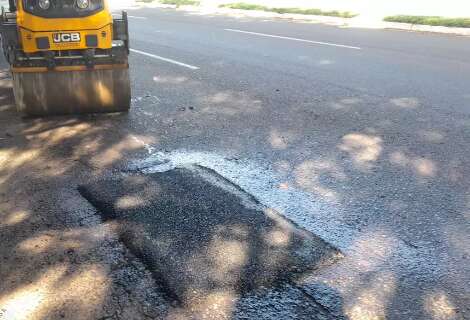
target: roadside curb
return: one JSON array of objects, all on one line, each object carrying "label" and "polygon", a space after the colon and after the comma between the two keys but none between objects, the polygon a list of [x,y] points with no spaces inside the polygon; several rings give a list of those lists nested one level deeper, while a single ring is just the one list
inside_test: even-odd
[{"label": "roadside curb", "polygon": [[[417,25],[415,24],[403,23],[387,22],[379,20],[364,21],[360,15],[354,18],[347,18],[324,16],[311,15],[293,14],[281,14],[261,11],[221,8],[217,8],[213,13],[224,14],[229,14],[233,13],[247,17],[260,17],[281,19],[290,20],[305,21],[313,23],[323,23],[329,25],[346,27],[359,28],[384,29],[391,29],[408,31],[427,32],[470,36],[470,28],[455,28],[440,26]],[[191,10],[204,11],[195,7],[187,8],[179,8],[185,10]]]},{"label": "roadside curb", "polygon": [[470,36],[470,28],[458,28],[454,27],[436,26],[422,25],[403,23],[387,22],[383,22],[385,29],[395,29],[411,31],[426,32],[450,34],[465,36]]},{"label": "roadside curb", "polygon": [[326,16],[295,14],[282,14],[271,12],[252,10],[247,10],[224,8],[209,6],[188,6],[164,5],[157,3],[139,4],[140,6],[145,7],[173,9],[183,11],[204,14],[211,14],[228,15],[237,17],[256,18],[264,18],[299,21],[311,23],[320,23],[332,26],[337,26],[355,28],[386,29],[421,32],[426,32],[470,36],[470,28],[462,28],[438,26],[419,25],[406,23],[388,22],[383,21],[379,18],[367,20],[362,16],[358,16],[354,18],[346,18]]}]

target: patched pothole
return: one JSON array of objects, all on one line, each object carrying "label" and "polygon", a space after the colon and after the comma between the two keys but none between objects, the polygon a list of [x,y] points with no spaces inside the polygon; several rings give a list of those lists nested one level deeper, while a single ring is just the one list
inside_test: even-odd
[{"label": "patched pothole", "polygon": [[133,174],[83,185],[79,189],[82,195],[96,207],[105,219],[112,219],[118,222],[120,235],[125,243],[147,266],[163,284],[166,290],[186,307],[198,311],[211,309],[216,305],[222,309],[233,304],[241,296],[252,291],[286,284],[295,280],[305,273],[337,261],[342,255],[338,250],[307,230],[301,228],[272,209],[261,205],[256,199],[214,172],[194,167],[192,169],[178,168],[167,171],[148,174]]}]

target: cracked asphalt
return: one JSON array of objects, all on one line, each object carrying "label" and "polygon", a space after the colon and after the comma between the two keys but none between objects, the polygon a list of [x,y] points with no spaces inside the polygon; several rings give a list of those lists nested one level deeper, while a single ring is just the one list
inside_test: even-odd
[{"label": "cracked asphalt", "polygon": [[[14,111],[9,74],[3,69],[0,80],[0,319],[178,319],[217,316],[216,310],[198,316],[167,295],[145,264],[127,249],[119,238],[119,225],[114,221],[104,221],[76,188],[97,179],[159,172],[196,164],[214,171],[264,204],[342,251],[344,258],[334,264],[276,288],[264,288],[233,298],[230,318],[379,319],[470,319],[470,187],[469,183],[470,91],[470,41],[463,37],[378,30],[347,29],[306,23],[204,15],[161,9],[138,9],[130,11],[132,46],[131,62],[133,105],[130,114],[24,119]],[[213,297],[211,307],[223,306],[224,295]]]}]

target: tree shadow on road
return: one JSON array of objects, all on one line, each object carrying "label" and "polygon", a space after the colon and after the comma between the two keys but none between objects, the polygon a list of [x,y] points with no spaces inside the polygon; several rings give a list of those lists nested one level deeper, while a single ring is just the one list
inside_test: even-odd
[{"label": "tree shadow on road", "polygon": [[166,312],[167,305],[155,289],[153,280],[144,267],[136,262],[119,242],[113,231],[113,226],[101,224],[92,207],[82,199],[76,190],[77,184],[99,175],[108,174],[116,164],[131,153],[139,153],[147,137],[125,130],[129,117],[123,114],[56,117],[27,119],[16,113],[8,72],[4,71],[0,86],[0,243],[0,319],[93,319],[158,317]]},{"label": "tree shadow on road", "polygon": [[[180,89],[189,93],[185,97],[193,109],[178,112],[171,108],[171,101],[165,101],[160,117],[171,118],[175,129],[170,129],[170,135],[177,136],[184,132],[184,143],[168,143],[167,150],[187,148],[179,153],[168,153],[168,159],[200,158],[200,153],[191,150],[207,152],[216,161],[251,159],[260,165],[259,181],[267,174],[263,162],[271,163],[270,168],[278,178],[272,189],[298,190],[292,193],[303,193],[325,210],[316,212],[306,206],[304,223],[312,226],[312,231],[345,250],[346,260],[304,282],[307,290],[321,301],[322,286],[332,287],[344,301],[341,309],[350,319],[358,319],[362,316],[397,319],[405,317],[421,319],[449,317],[458,318],[468,316],[470,303],[467,296],[469,275],[465,267],[469,255],[468,236],[469,185],[467,177],[470,164],[468,158],[470,151],[466,141],[470,133],[470,116],[461,112],[447,112],[416,97],[381,97],[343,88],[344,98],[311,97],[311,83],[290,90],[296,94],[279,94],[278,84],[271,81],[268,72],[262,85],[264,91],[272,90],[272,96],[256,95],[256,87],[250,92],[235,92],[222,83],[215,88],[201,90],[198,81],[181,81],[177,87],[160,81],[158,89],[170,94]],[[148,112],[160,105],[141,105]],[[159,79],[165,79],[166,74],[160,74]],[[267,185],[275,182],[266,178]]]},{"label": "tree shadow on road", "polygon": [[[297,90],[298,96],[278,96],[275,86],[269,99],[246,92],[235,92],[222,86],[204,92],[197,81],[158,83],[158,89],[171,96],[183,90],[197,93],[188,95],[184,106],[165,100],[148,103],[144,99],[137,102],[129,115],[106,115],[23,120],[14,110],[8,81],[1,80],[0,104],[0,194],[1,224],[0,304],[6,306],[4,313],[14,310],[26,316],[41,318],[138,318],[145,313],[150,318],[162,317],[168,313],[167,304],[142,266],[132,260],[116,239],[112,224],[101,224],[93,208],[85,204],[75,187],[96,177],[110,175],[124,167],[129,157],[145,157],[150,147],[159,150],[183,148],[218,152],[234,159],[267,159],[280,183],[269,187],[305,193],[312,200],[334,210],[316,212],[305,207],[304,219],[314,233],[344,250],[345,260],[305,279],[296,288],[309,295],[339,317],[400,319],[461,318],[468,316],[468,238],[469,184],[468,180],[470,120],[467,115],[444,114],[414,97],[397,97],[390,99],[349,92],[341,99],[311,97],[307,85]],[[144,97],[143,89],[136,89],[136,95]]]},{"label": "tree shadow on road", "polygon": [[[76,191],[77,186],[98,178],[119,175],[120,170],[127,167],[128,158],[145,156],[148,145],[157,146],[159,137],[154,132],[150,136],[133,129],[132,115],[119,114],[101,115],[61,116],[42,118],[23,118],[15,110],[9,78],[0,82],[0,120],[2,124],[0,131],[0,240],[3,244],[0,248],[0,279],[0,317],[7,318],[54,319],[104,319],[183,318],[194,317],[198,312],[190,307],[172,306],[172,302],[140,262],[135,259],[119,241],[119,225],[112,221],[103,223],[92,206]],[[272,310],[272,301],[290,315],[296,314],[301,318],[312,318],[311,311],[318,307],[318,314],[329,314],[312,300],[300,308],[298,301],[306,300],[306,295],[296,287],[288,286],[271,289],[260,289],[247,297],[238,292],[230,297],[208,292],[205,296],[208,309],[225,302],[230,306],[230,312],[222,314],[229,319],[234,311],[240,316],[249,314],[262,316],[263,312],[259,307]],[[240,277],[251,280],[255,277],[262,281],[261,277],[245,269]],[[263,254],[252,248],[255,253],[251,259],[263,259]],[[232,234],[235,229],[230,227],[225,231]],[[220,311],[208,311],[214,317]],[[267,306],[259,305],[260,301],[269,302]],[[222,93],[216,100],[225,99]],[[246,309],[248,304],[257,308]]]}]

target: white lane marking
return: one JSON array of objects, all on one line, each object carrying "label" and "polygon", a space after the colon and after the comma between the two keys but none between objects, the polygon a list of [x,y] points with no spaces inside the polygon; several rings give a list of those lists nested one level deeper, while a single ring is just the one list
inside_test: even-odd
[{"label": "white lane marking", "polygon": [[147,18],[148,17],[136,16],[128,15],[129,18],[139,19],[143,19],[146,20]]},{"label": "white lane marking", "polygon": [[130,49],[130,51],[156,59],[170,63],[184,67],[194,70],[196,70],[200,69],[199,67],[191,65],[177,61],[172,59],[166,58],[156,55],[142,51],[134,49]]},{"label": "white lane marking", "polygon": [[246,31],[234,29],[223,29],[226,31],[241,33],[260,36],[274,38],[289,40],[302,42],[316,44],[330,46],[346,48],[350,49],[361,50],[361,48],[360,47],[345,45],[333,43],[318,41],[309,40],[297,38],[282,36],[268,34],[255,32]]}]

